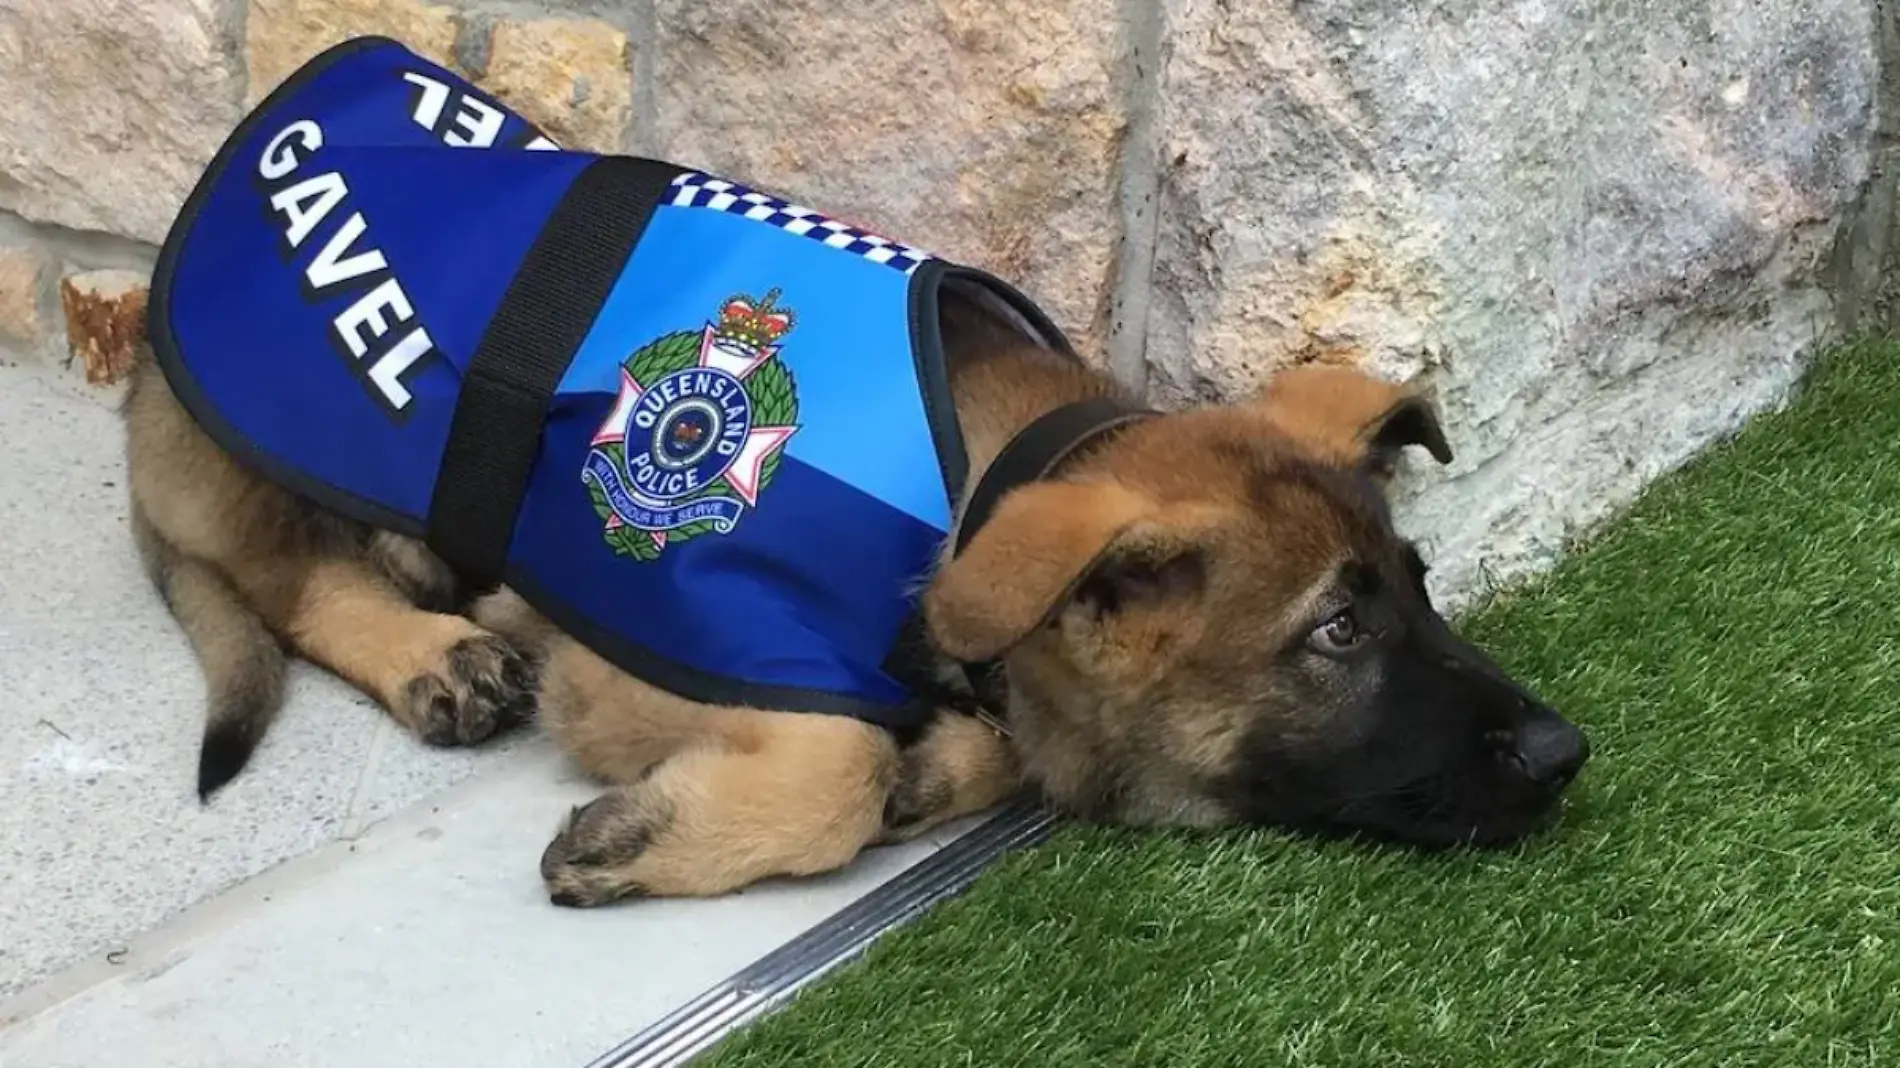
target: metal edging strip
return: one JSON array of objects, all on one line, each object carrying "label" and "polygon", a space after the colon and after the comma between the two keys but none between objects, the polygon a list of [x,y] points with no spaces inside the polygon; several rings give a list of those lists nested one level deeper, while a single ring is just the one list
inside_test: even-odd
[{"label": "metal edging strip", "polygon": [[741,1026],[789,1000],[800,989],[862,953],[880,935],[914,919],[933,906],[967,888],[982,870],[1007,851],[1036,844],[1048,836],[1058,817],[1035,800],[1016,801],[934,853],[588,1064],[587,1068],[658,1068],[682,1064]]}]

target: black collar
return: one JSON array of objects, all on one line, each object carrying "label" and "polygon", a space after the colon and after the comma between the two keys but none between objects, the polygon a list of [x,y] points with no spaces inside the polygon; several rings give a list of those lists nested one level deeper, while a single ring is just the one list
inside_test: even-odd
[{"label": "black collar", "polygon": [[1112,397],[1098,397],[1063,405],[1033,420],[1009,441],[979,479],[958,529],[955,553],[961,553],[975,533],[988,521],[1001,498],[1011,489],[1049,477],[1077,451],[1114,430],[1157,414],[1150,409],[1134,406]]},{"label": "black collar", "polygon": [[[1151,409],[1136,406],[1111,397],[1100,397],[1066,404],[1040,416],[1016,434],[983,473],[972,494],[956,535],[955,553],[961,553],[978,530],[988,521],[1002,497],[1010,490],[1054,475],[1063,463],[1087,445],[1093,444],[1109,433],[1157,414]],[[1006,710],[1006,691],[1002,681],[1000,660],[963,664],[963,670],[979,703],[1001,716]]]}]

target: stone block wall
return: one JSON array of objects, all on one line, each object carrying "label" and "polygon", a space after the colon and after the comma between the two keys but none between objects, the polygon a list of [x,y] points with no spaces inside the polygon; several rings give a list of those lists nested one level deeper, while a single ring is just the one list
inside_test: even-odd
[{"label": "stone block wall", "polygon": [[1308,360],[1353,362],[1437,389],[1459,459],[1449,470],[1408,469],[1401,522],[1428,542],[1446,595],[1541,565],[1652,479],[1785,396],[1816,344],[1841,328],[1884,321],[1893,218],[1882,55],[1896,16],[1867,0],[857,0],[12,0],[0,19],[0,353],[108,391],[124,373],[157,244],[198,172],[248,106],[322,46],[357,33],[386,33],[473,78],[570,145],[654,155],[722,172],[1009,277],[1039,299],[1093,359],[1167,404],[1240,395],[1277,367]]}]

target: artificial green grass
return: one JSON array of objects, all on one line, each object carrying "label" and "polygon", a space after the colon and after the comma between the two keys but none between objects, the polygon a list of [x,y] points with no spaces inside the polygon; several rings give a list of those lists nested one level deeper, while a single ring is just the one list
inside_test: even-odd
[{"label": "artificial green grass", "polygon": [[1595,750],[1560,829],[1510,853],[1429,857],[1349,843],[1320,844],[1265,832],[1166,835],[1068,827],[1043,848],[1007,859],[960,899],[875,945],[867,958],[715,1050],[716,1066],[845,1065],[1785,1065],[1809,1068],[1900,1063],[1900,344],[1862,341],[1823,360],[1788,411],[1758,418],[1737,438],[1652,488],[1631,511],[1547,578],[1494,600],[1462,622],[1465,630],[1588,730]]}]

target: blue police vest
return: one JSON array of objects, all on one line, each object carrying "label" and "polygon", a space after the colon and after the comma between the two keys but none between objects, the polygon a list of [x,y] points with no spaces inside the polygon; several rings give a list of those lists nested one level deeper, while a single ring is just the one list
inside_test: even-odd
[{"label": "blue police vest", "polygon": [[362,37],[315,57],[246,118],[220,150],[169,233],[154,280],[149,326],[161,368],[186,409],[222,447],[265,477],[339,514],[420,538],[477,584],[506,582],[556,624],[620,668],[695,701],[846,714],[897,727],[918,720],[923,703],[889,661],[949,526],[968,464],[947,390],[936,295],[947,278],[986,288],[1064,352],[1068,344],[1029,301],[999,280],[724,179],[655,160],[562,150],[491,96],[388,39]]}]

